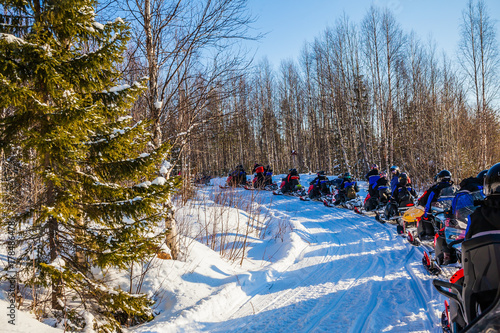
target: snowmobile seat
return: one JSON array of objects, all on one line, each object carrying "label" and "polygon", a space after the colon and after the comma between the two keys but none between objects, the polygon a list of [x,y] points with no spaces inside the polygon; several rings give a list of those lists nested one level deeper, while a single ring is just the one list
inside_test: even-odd
[{"label": "snowmobile seat", "polygon": [[481,233],[472,238],[467,240],[462,243],[462,263],[464,270],[464,283],[462,296],[466,321],[470,323],[482,312],[484,312],[494,301],[499,291],[500,279],[500,233],[496,231],[485,233]]}]

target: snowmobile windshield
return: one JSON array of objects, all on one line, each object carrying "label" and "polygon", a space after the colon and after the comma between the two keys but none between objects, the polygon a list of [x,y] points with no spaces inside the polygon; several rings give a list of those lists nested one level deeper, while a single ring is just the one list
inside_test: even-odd
[{"label": "snowmobile windshield", "polygon": [[473,213],[477,206],[474,206],[474,201],[483,200],[484,197],[481,191],[472,192],[466,191],[458,192],[452,202],[452,214],[455,219],[459,222],[467,224],[467,219],[469,215]]},{"label": "snowmobile windshield", "polygon": [[441,197],[436,201],[431,203],[431,208],[434,212],[438,212],[451,211],[453,197]]}]

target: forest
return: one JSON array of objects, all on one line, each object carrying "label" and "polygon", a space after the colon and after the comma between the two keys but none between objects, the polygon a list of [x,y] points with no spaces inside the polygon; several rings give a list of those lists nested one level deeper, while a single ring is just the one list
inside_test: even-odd
[{"label": "forest", "polygon": [[[499,85],[498,74],[499,56],[495,22],[488,15],[484,2],[470,2],[463,10],[462,23],[456,27],[461,36],[457,54],[448,55],[437,52],[438,46],[431,40],[423,40],[413,32],[403,31],[390,9],[371,7],[361,22],[353,22],[346,16],[339,15],[335,25],[318,32],[316,39],[305,43],[300,59],[284,60],[276,68],[265,59],[255,59],[252,63],[238,52],[234,40],[257,40],[261,37],[250,30],[252,19],[245,11],[245,1],[220,1],[189,21],[182,36],[177,35],[176,25],[163,24],[183,16],[182,8],[165,6],[163,1],[151,1],[152,14],[149,18],[141,8],[135,7],[138,33],[128,48],[125,77],[150,76],[149,90],[134,106],[134,119],[153,119],[157,127],[154,137],[171,142],[176,172],[191,177],[199,174],[224,176],[239,163],[249,168],[255,163],[272,166],[276,172],[286,172],[293,167],[302,172],[314,172],[321,170],[334,174],[349,172],[359,177],[365,174],[371,163],[379,163],[384,169],[396,164],[410,174],[416,184],[423,185],[442,169],[448,169],[459,179],[474,175],[499,160],[498,91]],[[227,15],[235,20],[220,21],[217,13]],[[161,101],[160,108],[154,109],[155,101]],[[293,149],[298,153],[296,158],[290,154]]]}]

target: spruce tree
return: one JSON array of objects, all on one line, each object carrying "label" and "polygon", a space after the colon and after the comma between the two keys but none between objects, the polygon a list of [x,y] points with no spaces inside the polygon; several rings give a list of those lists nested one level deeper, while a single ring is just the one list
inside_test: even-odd
[{"label": "spruce tree", "polygon": [[106,282],[106,272],[126,269],[139,260],[155,254],[165,240],[165,229],[158,226],[168,213],[164,205],[177,185],[177,180],[166,180],[158,174],[158,166],[167,156],[169,147],[165,144],[155,148],[152,144],[147,123],[133,123],[128,113],[131,104],[144,89],[145,81],[125,84],[115,66],[120,62],[129,36],[128,25],[120,19],[102,24],[96,21],[95,0],[0,0],[2,10],[0,32],[0,108],[4,110],[0,123],[0,147],[7,156],[14,154],[23,163],[31,165],[43,185],[42,194],[32,205],[8,212],[2,224],[16,224],[18,281],[27,286],[40,286],[49,291],[51,312],[67,319],[67,328],[73,331],[90,328],[105,332],[118,331],[124,323],[145,321],[152,318],[151,309],[152,300],[145,295],[134,295]]}]

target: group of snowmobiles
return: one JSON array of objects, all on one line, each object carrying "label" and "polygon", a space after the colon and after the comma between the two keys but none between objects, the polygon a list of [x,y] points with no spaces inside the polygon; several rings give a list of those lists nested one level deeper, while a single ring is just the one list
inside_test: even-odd
[{"label": "group of snowmobiles", "polygon": [[[383,187],[377,192],[376,180],[368,179],[371,192],[367,197],[363,209],[365,213],[373,212],[379,222],[390,222],[397,225],[397,232],[408,240],[412,245],[426,247],[422,260],[423,267],[431,274],[449,278],[449,280],[435,279],[433,283],[438,292],[449,298],[444,305],[441,321],[443,332],[471,332],[500,331],[500,162],[489,169],[481,171],[477,176],[464,179],[458,187],[453,184],[449,170],[443,170],[436,175],[435,184],[417,199],[408,177],[403,173],[398,176],[398,186],[392,188],[388,199],[387,189]],[[399,173],[392,170],[393,175]],[[371,193],[376,194],[370,198]]]},{"label": "group of snowmobiles", "polygon": [[368,194],[364,201],[360,198],[357,184],[348,173],[331,180],[327,178],[324,171],[319,171],[307,190],[300,183],[300,177],[296,169],[291,169],[280,185],[272,182],[272,171],[269,166],[265,168],[256,164],[253,171],[256,175],[251,183],[247,183],[245,174],[243,179],[237,178],[240,172],[238,169],[228,177],[227,186],[239,186],[249,189],[271,190],[276,195],[285,195],[297,197],[305,201],[321,201],[325,206],[351,209],[357,213],[373,217],[379,222],[395,224],[397,233],[405,238],[413,245],[425,248],[422,264],[429,273],[449,280],[436,279],[432,281],[437,291],[450,299],[445,302],[441,320],[443,332],[500,332],[500,162],[488,170],[484,170],[475,177],[464,179],[458,187],[453,184],[449,170],[443,170],[436,175],[434,185],[418,198],[410,179],[406,173],[401,173],[397,165],[390,168],[392,178],[390,183],[385,172],[378,172],[378,166],[374,164],[366,177],[368,184]]},{"label": "group of snowmobiles", "polygon": [[239,165],[231,172],[229,174],[225,185],[218,186],[223,189],[230,188],[240,187],[244,188],[248,190],[260,190],[273,191],[278,189],[278,185],[274,183],[272,178],[273,174],[273,169],[268,165],[265,167],[262,165],[256,163],[253,168],[252,173],[255,175],[252,181],[247,181],[247,174],[243,166],[244,165]]}]

